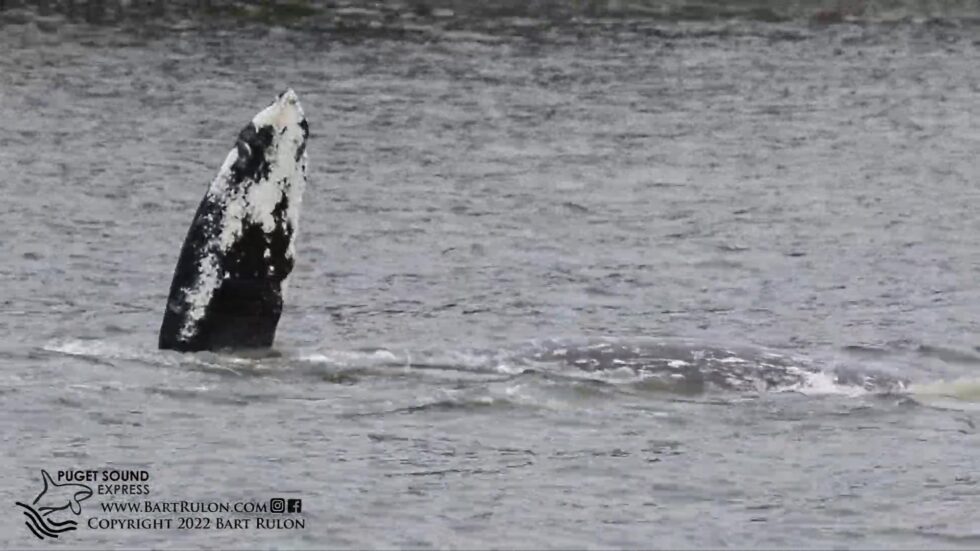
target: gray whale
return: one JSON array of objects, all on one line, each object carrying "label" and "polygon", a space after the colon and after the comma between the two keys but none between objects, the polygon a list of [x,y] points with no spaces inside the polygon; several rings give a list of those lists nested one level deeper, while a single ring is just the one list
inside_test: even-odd
[{"label": "gray whale", "polygon": [[159,348],[186,351],[233,349],[258,349],[271,347],[282,310],[284,286],[294,264],[294,246],[302,197],[306,182],[308,125],[296,94],[289,89],[258,114],[245,126],[199,205],[181,250],[174,274],[159,336]]}]

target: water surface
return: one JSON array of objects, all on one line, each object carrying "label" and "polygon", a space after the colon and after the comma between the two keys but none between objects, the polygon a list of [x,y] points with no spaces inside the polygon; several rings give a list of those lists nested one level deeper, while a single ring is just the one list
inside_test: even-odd
[{"label": "water surface", "polygon": [[[819,26],[741,22],[672,24],[619,20],[498,33],[458,31],[363,39],[291,32],[176,32],[158,36],[69,29],[60,34],[0,32],[0,183],[4,192],[0,311],[0,424],[4,547],[44,546],[27,533],[12,504],[36,493],[40,469],[97,468],[148,469],[156,499],[265,499],[282,494],[304,498],[305,531],[77,531],[58,543],[72,547],[760,547],[975,547],[980,544],[976,416],[980,253],[976,153],[980,148],[980,49],[976,25],[907,23]],[[311,124],[311,171],[287,301],[273,358],[160,352],[154,348],[172,271],[192,213],[242,125],[287,84],[298,91]],[[645,351],[641,362],[578,365],[553,351],[580,353],[599,342]],[[744,359],[738,385],[715,375],[735,364],[703,360],[719,350]],[[766,376],[791,367],[817,375],[770,384]],[[663,374],[679,353],[697,368],[678,378]],[[869,372],[904,385],[868,383]]]}]

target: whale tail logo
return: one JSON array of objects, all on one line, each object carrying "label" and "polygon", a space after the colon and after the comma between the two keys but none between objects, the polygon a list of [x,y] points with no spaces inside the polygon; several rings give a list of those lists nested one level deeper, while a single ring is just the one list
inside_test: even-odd
[{"label": "whale tail logo", "polygon": [[26,518],[25,525],[38,539],[53,538],[58,538],[61,533],[77,530],[77,521],[71,520],[56,521],[49,517],[54,513],[68,509],[75,515],[81,514],[81,503],[93,495],[92,489],[87,485],[75,483],[69,483],[59,484],[55,483],[47,471],[41,470],[43,489],[31,503],[15,502],[16,506],[22,509]]}]

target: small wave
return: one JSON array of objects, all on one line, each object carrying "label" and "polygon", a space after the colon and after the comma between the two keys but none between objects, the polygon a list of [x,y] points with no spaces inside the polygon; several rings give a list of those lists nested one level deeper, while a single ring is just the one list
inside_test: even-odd
[{"label": "small wave", "polygon": [[470,398],[447,398],[424,402],[418,404],[381,411],[347,414],[343,417],[368,417],[398,415],[406,415],[430,412],[484,412],[514,409],[517,405],[512,400],[501,399],[490,396],[481,396]]},{"label": "small wave", "polygon": [[158,365],[162,364],[179,365],[180,357],[165,356],[154,348],[133,346],[112,340],[92,339],[65,339],[48,342],[40,348],[44,351],[81,358],[91,362],[109,365],[116,361],[127,361],[150,365]]},{"label": "small wave", "polygon": [[79,356],[91,358],[108,359],[122,358],[127,359],[131,356],[133,351],[122,347],[112,341],[72,339],[74,340],[53,341],[42,346],[42,350],[74,356]]},{"label": "small wave", "polygon": [[932,346],[923,344],[918,347],[917,351],[922,357],[938,359],[946,363],[961,364],[971,366],[980,364],[980,356],[972,352],[946,347]]}]

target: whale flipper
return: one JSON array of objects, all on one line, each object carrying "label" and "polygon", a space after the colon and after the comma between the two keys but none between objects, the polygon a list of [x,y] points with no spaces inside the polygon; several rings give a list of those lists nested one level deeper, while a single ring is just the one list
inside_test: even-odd
[{"label": "whale flipper", "polygon": [[296,94],[289,90],[279,96],[274,103],[256,115],[240,133],[234,149],[229,154],[198,208],[182,248],[174,274],[159,337],[159,348],[188,351],[271,347],[283,304],[283,286],[294,265],[294,243],[303,191],[306,183],[308,125]]}]

